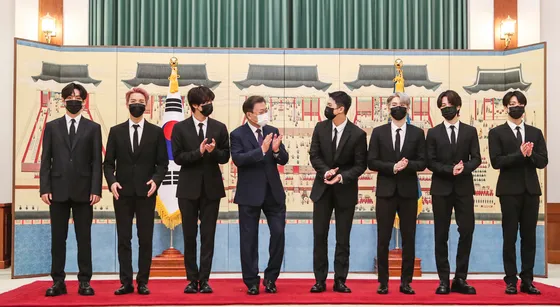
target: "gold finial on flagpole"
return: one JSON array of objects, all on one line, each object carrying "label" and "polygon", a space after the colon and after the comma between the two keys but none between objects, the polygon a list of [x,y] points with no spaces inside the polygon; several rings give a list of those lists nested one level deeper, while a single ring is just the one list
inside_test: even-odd
[{"label": "gold finial on flagpole", "polygon": [[395,92],[399,92],[404,93],[405,89],[404,82],[404,78],[402,69],[404,64],[403,65],[403,61],[399,58],[397,58],[394,64],[397,71],[397,74],[393,80],[394,83],[395,81]]},{"label": "gold finial on flagpole", "polygon": [[178,60],[176,57],[172,57],[169,63],[172,69],[170,77],[168,78],[170,81],[170,93],[176,93],[179,91],[179,87],[178,80],[180,77],[178,74]]}]

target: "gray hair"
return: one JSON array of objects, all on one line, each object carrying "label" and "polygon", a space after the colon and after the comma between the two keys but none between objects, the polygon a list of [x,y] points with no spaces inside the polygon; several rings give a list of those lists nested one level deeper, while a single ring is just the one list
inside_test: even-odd
[{"label": "gray hair", "polygon": [[401,103],[405,104],[408,108],[410,105],[410,97],[406,94],[401,92],[398,92],[394,93],[390,96],[387,99],[387,104],[390,104],[393,99],[397,97],[399,97]]}]

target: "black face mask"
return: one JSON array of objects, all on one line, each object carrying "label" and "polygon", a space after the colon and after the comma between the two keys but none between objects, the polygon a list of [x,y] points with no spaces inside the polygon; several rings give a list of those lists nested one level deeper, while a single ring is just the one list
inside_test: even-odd
[{"label": "black face mask", "polygon": [[137,118],[143,115],[145,111],[145,107],[146,107],[144,104],[136,103],[132,104],[129,104],[129,111],[132,116]]},{"label": "black face mask", "polygon": [[212,114],[213,110],[213,104],[211,103],[207,104],[202,106],[201,114],[207,117]]},{"label": "black face mask", "polygon": [[441,113],[444,118],[449,121],[450,120],[452,120],[458,113],[457,107],[453,106],[449,106],[441,109]]},{"label": "black face mask", "polygon": [[407,108],[402,106],[398,106],[396,107],[392,107],[390,110],[391,116],[396,120],[400,120],[404,118],[406,116],[407,112]]},{"label": "black face mask", "polygon": [[82,108],[82,101],[78,100],[67,100],[65,103],[67,111],[71,113],[72,114],[77,114]]},{"label": "black face mask", "polygon": [[525,111],[525,106],[516,106],[512,107],[509,107],[508,112],[509,116],[510,116],[514,119],[518,119],[522,117]]},{"label": "black face mask", "polygon": [[335,118],[336,116],[334,113],[334,108],[326,107],[324,111],[324,116],[329,120],[331,120]]}]

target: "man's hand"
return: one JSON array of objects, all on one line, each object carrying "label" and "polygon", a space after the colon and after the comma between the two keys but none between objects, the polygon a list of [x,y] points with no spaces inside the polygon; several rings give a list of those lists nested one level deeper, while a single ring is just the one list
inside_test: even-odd
[{"label": "man's hand", "polygon": [[330,185],[332,185],[338,183],[342,180],[342,178],[341,174],[336,175],[333,179],[327,180],[325,179],[324,183]]},{"label": "man's hand", "polygon": [[406,168],[408,164],[408,160],[405,158],[403,158],[393,166],[393,171],[395,174],[401,171]]},{"label": "man's hand", "polygon": [[150,197],[154,194],[157,189],[157,187],[156,183],[152,180],[151,180],[146,183],[148,185],[150,185],[150,188],[147,194],[148,197]]},{"label": "man's hand", "polygon": [[122,186],[117,182],[116,182],[112,184],[110,188],[111,192],[116,200],[120,199],[119,198],[119,196],[118,189],[122,189]]},{"label": "man's hand", "polygon": [[532,151],[534,147],[534,143],[530,142],[525,143],[527,144],[526,149],[526,156],[529,157],[532,155]]},{"label": "man's hand", "polygon": [[201,142],[200,147],[200,151],[201,155],[203,155],[206,149],[206,147],[208,139],[206,138]]},{"label": "man's hand", "polygon": [[456,176],[460,174],[461,174],[464,169],[464,165],[462,159],[459,163],[454,166],[453,171],[453,175]]},{"label": "man's hand", "polygon": [[212,143],[208,144],[205,144],[205,150],[210,153],[215,149],[216,144],[215,139],[212,139]]},{"label": "man's hand", "polygon": [[90,196],[90,202],[91,200],[90,206],[92,206],[99,202],[100,200],[100,196],[92,194]]},{"label": "man's hand", "polygon": [[272,142],[273,134],[271,133],[267,135],[263,141],[261,148],[263,152],[263,153],[267,153],[270,148],[271,142]]},{"label": "man's hand", "polygon": [[332,177],[333,176],[338,172],[339,168],[338,167],[334,169],[332,169],[330,170],[325,173],[324,178],[326,180],[330,180]]},{"label": "man's hand", "polygon": [[51,205],[52,195],[51,193],[45,193],[47,194],[42,194],[41,197],[42,200],[45,204],[50,205]]},{"label": "man's hand", "polygon": [[277,135],[275,134],[273,139],[272,146],[273,152],[279,152],[282,141],[283,136],[280,134],[281,135]]}]

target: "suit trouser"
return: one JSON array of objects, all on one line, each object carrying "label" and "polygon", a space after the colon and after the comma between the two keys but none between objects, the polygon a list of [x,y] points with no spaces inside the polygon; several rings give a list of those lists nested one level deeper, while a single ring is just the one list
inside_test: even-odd
[{"label": "suit trouser", "polygon": [[113,198],[114,202],[115,214],[117,227],[118,245],[119,270],[120,280],[122,284],[132,284],[133,279],[132,256],[132,250],[131,245],[133,220],[136,215],[136,224],[139,247],[138,262],[138,273],[136,278],[137,284],[148,284],[152,258],[152,249],[155,209],[156,195],[150,197],[136,196],[130,197],[122,196],[117,200]]},{"label": "suit trouser", "polygon": [[[182,224],[185,253],[184,262],[188,281],[208,281],[211,270],[214,251],[214,246],[216,226],[219,210],[220,199],[208,199],[203,191],[200,198],[196,199],[179,198],[179,206],[182,217]],[[200,218],[200,238],[201,243],[200,254],[200,269],[197,264],[197,244],[198,222]]]},{"label": "suit trouser", "polygon": [[277,203],[268,184],[264,202],[261,206],[239,205],[240,248],[241,261],[243,281],[249,287],[260,284],[260,280],[258,262],[258,254],[259,250],[258,245],[259,224],[261,209],[266,217],[270,233],[269,250],[269,261],[264,273],[265,280],[276,281],[279,276],[284,254],[285,239],[286,205]]},{"label": "suit trouser", "polygon": [[503,245],[503,259],[505,274],[504,282],[509,283],[517,284],[516,245],[518,229],[521,237],[521,271],[519,275],[522,282],[529,284],[533,281],[533,271],[535,258],[536,242],[536,227],[538,218],[539,206],[539,196],[525,193],[518,195],[507,195],[499,197],[502,215]]},{"label": "suit trouser", "polygon": [[66,243],[70,214],[71,210],[73,218],[78,250],[78,265],[79,271],[78,276],[78,280],[82,282],[87,282],[91,280],[92,274],[91,228],[93,213],[93,209],[89,202],[76,202],[70,200],[63,202],[52,202],[49,208],[51,223],[51,255],[52,259],[51,270],[51,276],[54,281],[64,281],[66,276],[64,269],[66,257]]},{"label": "suit trouser", "polygon": [[433,195],[432,194],[435,237],[435,252],[436,264],[440,281],[448,283],[450,276],[450,267],[448,259],[448,246],[449,232],[453,208],[455,211],[455,218],[458,226],[459,238],[457,250],[455,278],[467,279],[469,261],[472,243],[475,224],[474,213],[474,199],[473,195],[458,195],[454,192],[447,196]]},{"label": "suit trouser", "polygon": [[313,230],[314,238],[313,261],[314,272],[316,281],[323,282],[327,279],[328,271],[328,234],[333,208],[335,213],[336,241],[334,265],[335,279],[345,282],[349,271],[350,236],[355,209],[355,204],[340,204],[337,199],[334,188],[329,186],[318,201],[314,203],[313,212]]},{"label": "suit trouser", "polygon": [[406,198],[399,196],[393,196],[391,197],[376,197],[376,216],[378,231],[377,262],[378,268],[378,281],[382,284],[387,284],[389,277],[389,268],[388,264],[389,244],[391,239],[395,216],[398,212],[400,221],[400,231],[402,239],[402,268],[401,283],[411,283],[414,271],[415,249],[416,219],[417,215],[417,198]]}]

